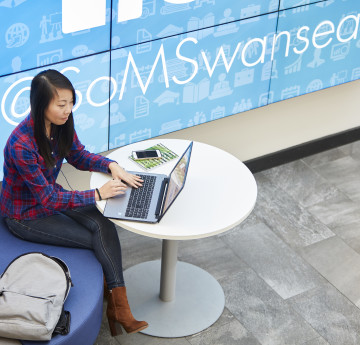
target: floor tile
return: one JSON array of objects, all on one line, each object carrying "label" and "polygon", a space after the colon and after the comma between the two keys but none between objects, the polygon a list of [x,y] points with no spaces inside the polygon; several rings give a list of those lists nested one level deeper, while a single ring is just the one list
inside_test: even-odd
[{"label": "floor tile", "polygon": [[347,155],[349,155],[353,158],[357,160],[360,160],[360,142],[359,140],[352,143],[339,147],[339,149]]},{"label": "floor tile", "polygon": [[289,301],[293,308],[331,345],[356,345],[360,344],[360,310],[355,306],[337,290],[328,283],[324,286],[295,297]]},{"label": "floor tile", "polygon": [[234,253],[244,261],[273,289],[283,298],[286,299],[296,295],[320,285],[323,280],[319,274],[297,254],[290,248],[264,224],[260,224],[243,230],[237,233],[233,233],[228,236],[223,237],[224,241],[233,249]]},{"label": "floor tile", "polygon": [[360,254],[360,220],[352,222],[341,224],[331,227],[333,232],[352,248],[358,253]]},{"label": "floor tile", "polygon": [[[261,219],[258,217],[257,216],[254,211],[245,219],[245,220],[233,228],[226,231],[227,232],[220,233],[220,234],[216,236],[219,237],[225,236],[234,232],[238,232],[240,230],[244,228],[250,227],[254,225],[256,225],[260,223],[263,223]],[[257,207],[256,204],[255,207]]]},{"label": "floor tile", "polygon": [[317,332],[309,325],[278,295],[260,278],[256,275],[254,271],[248,269],[233,276],[228,280],[223,280],[221,283],[224,289],[226,298],[226,306],[229,310],[249,332],[255,336],[261,344],[284,345],[292,345],[303,344],[305,341],[313,339],[319,336]]},{"label": "floor tile", "polygon": [[192,345],[250,345],[261,345],[261,343],[244,328],[239,321],[234,320],[226,324],[219,327],[211,327],[211,329],[207,331],[188,339],[189,343]]},{"label": "floor tile", "polygon": [[337,195],[332,199],[311,206],[306,209],[323,223],[331,227],[351,223],[355,221],[360,220],[360,205],[352,200],[346,195],[341,193]]},{"label": "floor tile", "polygon": [[337,192],[337,188],[329,183],[311,168],[301,160],[300,160],[267,170],[261,173],[265,176],[275,185],[283,190],[302,206],[309,206],[331,198]]},{"label": "floor tile", "polygon": [[335,287],[345,296],[356,305],[360,308],[360,255],[339,238],[336,236],[302,249],[301,253],[305,260],[311,264],[317,271]]},{"label": "floor tile", "polygon": [[205,270],[218,280],[232,275],[242,268],[247,265],[241,261],[239,257],[235,256],[233,252],[224,242],[222,238],[214,237],[202,239],[179,242],[179,260],[193,264]]},{"label": "floor tile", "polygon": [[358,161],[349,156],[347,156],[337,160],[314,168],[323,178],[327,179],[330,183],[334,184],[354,201],[360,201],[360,161]]},{"label": "floor tile", "polygon": [[303,247],[330,237],[335,235],[327,227],[312,215],[303,207],[297,203],[287,194],[280,188],[271,183],[265,176],[260,173],[256,175],[258,185],[258,196],[256,205],[254,211],[258,218],[268,225],[275,233],[293,248]]},{"label": "floor tile", "polygon": [[331,229],[335,227],[343,225],[360,221],[360,204],[352,200],[344,194],[337,194],[333,199],[323,202],[307,207],[307,211],[313,215],[321,222],[326,225]]}]

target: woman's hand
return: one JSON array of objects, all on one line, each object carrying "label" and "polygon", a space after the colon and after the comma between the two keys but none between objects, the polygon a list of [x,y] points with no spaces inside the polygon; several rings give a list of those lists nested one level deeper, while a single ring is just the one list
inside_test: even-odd
[{"label": "woman's hand", "polygon": [[[99,192],[101,196],[101,199],[106,199],[122,194],[124,194],[127,188],[126,184],[125,184],[120,180],[111,180],[106,183],[100,188],[99,187]],[[98,201],[100,200],[99,196],[97,192],[95,192],[95,200]]]},{"label": "woman's hand", "polygon": [[111,162],[109,166],[112,176],[114,180],[121,180],[126,183],[130,186],[136,188],[141,187],[142,185],[143,180],[138,176],[128,173],[115,162]]}]

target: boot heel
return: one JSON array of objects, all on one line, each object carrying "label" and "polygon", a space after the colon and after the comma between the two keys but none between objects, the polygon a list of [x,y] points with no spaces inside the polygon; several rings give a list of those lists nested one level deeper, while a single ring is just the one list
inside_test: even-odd
[{"label": "boot heel", "polygon": [[123,333],[122,330],[122,329],[119,323],[111,319],[108,319],[109,326],[111,334],[113,337]]}]

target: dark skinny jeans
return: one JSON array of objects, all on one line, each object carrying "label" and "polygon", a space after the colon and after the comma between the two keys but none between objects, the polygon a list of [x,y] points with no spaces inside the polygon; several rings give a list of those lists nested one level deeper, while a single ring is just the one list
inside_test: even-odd
[{"label": "dark skinny jeans", "polygon": [[19,220],[7,218],[5,220],[9,229],[15,236],[28,241],[60,246],[91,249],[102,266],[108,288],[109,289],[125,285],[123,276],[121,248],[115,225],[100,213],[96,206],[87,206],[85,207],[68,210],[52,216],[31,220]]}]

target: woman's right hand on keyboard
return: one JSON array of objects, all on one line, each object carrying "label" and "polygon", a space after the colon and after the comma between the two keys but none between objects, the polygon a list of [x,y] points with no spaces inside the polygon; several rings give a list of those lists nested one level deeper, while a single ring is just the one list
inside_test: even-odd
[{"label": "woman's right hand on keyboard", "polygon": [[[120,180],[110,180],[102,186],[99,190],[102,199],[107,199],[113,197],[117,195],[124,194],[127,188],[128,188],[127,185]],[[96,192],[95,195],[95,200],[98,201],[100,200]]]}]

